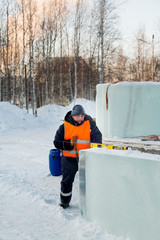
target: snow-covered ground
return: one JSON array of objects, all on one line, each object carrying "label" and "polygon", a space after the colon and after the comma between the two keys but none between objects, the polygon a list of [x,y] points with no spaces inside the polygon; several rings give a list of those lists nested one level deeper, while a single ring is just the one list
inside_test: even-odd
[{"label": "snow-covered ground", "polygon": [[[48,105],[38,109],[38,117],[36,118],[30,114],[23,110],[6,102],[0,102],[0,240],[89,240],[121,240],[109,234],[99,226],[86,220],[81,217],[79,209],[78,174],[76,176],[74,184],[72,201],[70,207],[65,210],[59,207],[59,196],[61,176],[56,178],[49,173],[49,153],[50,149],[54,148],[53,141],[55,133],[59,125],[61,124],[65,114],[72,109],[73,104],[65,107],[54,105]],[[88,114],[95,118],[95,102],[89,101],[82,99],[78,99],[76,104],[82,104]]]}]

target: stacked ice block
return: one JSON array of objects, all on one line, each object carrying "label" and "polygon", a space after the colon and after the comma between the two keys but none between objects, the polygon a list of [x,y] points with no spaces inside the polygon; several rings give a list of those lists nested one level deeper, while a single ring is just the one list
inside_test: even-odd
[{"label": "stacked ice block", "polygon": [[[131,150],[123,151],[118,150],[98,149],[93,149],[80,151],[79,173],[80,199],[80,207],[82,215],[88,219],[99,224],[111,234],[123,239],[138,240],[160,240],[160,156]],[[103,139],[108,138],[116,139],[116,137],[123,139],[127,138],[151,135],[160,135],[160,83],[153,83],[151,82],[143,83],[124,82],[116,84],[100,84],[97,86],[96,107],[96,122],[102,133]]]},{"label": "stacked ice block", "polygon": [[[129,137],[134,137],[150,135],[160,135],[160,83],[146,82],[121,82],[123,83],[111,84],[101,84],[97,85],[96,106],[96,120],[98,126],[102,132],[104,138],[109,137],[122,137],[120,138]],[[107,91],[108,105],[108,109],[106,106],[106,91]],[[108,86],[108,92],[107,90]]]}]

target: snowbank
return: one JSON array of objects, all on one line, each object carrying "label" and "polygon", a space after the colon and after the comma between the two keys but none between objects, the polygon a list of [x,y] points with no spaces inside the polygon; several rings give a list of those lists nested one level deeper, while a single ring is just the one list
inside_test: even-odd
[{"label": "snowbank", "polygon": [[[27,114],[27,113],[25,109],[21,109],[18,107],[7,102],[0,102],[0,132],[1,132],[9,130],[16,130],[23,129],[23,130],[39,128],[43,127],[44,128],[48,128],[59,125],[63,121],[65,114],[73,108],[73,103],[65,107],[54,104],[47,105],[37,109],[38,116],[36,117],[31,114]],[[94,119],[96,115],[96,111],[95,102],[84,99],[77,99],[75,104],[81,104],[84,108],[86,113],[90,115],[91,115]]]}]

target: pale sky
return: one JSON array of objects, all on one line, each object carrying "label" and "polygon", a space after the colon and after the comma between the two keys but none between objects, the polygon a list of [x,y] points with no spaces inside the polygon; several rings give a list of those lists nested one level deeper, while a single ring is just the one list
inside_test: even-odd
[{"label": "pale sky", "polygon": [[[112,0],[116,2],[116,6],[120,4],[121,2],[121,4],[118,8],[118,14],[120,17],[120,23],[119,30],[122,34],[123,40],[123,48],[127,49],[127,54],[132,56],[133,50],[134,52],[133,45],[135,42],[136,37],[139,28],[144,28],[145,30],[145,36],[146,36],[145,40],[149,42],[152,42],[152,35],[154,35],[155,48],[157,47],[158,49],[158,42],[156,46],[156,42],[160,41],[160,0]],[[85,0],[88,2],[94,2],[94,0]],[[159,36],[158,33],[158,25],[159,27]],[[160,43],[159,45],[159,53],[160,51]]]},{"label": "pale sky", "polygon": [[[120,15],[120,25],[119,29],[122,34],[123,38],[123,46],[125,46],[125,48],[130,49],[127,51],[132,51],[132,42],[134,42],[139,28],[144,26],[145,30],[145,34],[147,38],[148,43],[152,41],[152,36],[154,33],[154,39],[155,43],[159,41],[160,41],[160,0],[114,0],[116,4],[118,4],[124,2],[119,8],[118,14]],[[69,1],[73,4],[76,0],[67,0]],[[90,2],[94,2],[94,0],[85,0],[89,3]],[[41,3],[42,3],[42,0],[36,0]],[[159,36],[158,33],[158,26],[159,28]],[[160,47],[160,44],[156,44],[159,45]]]},{"label": "pale sky", "polygon": [[[120,25],[120,29],[123,35],[126,46],[131,44],[132,40],[136,35],[138,31],[139,27],[144,27],[146,36],[147,36],[147,41],[151,42],[152,41],[152,37],[153,33],[155,38],[155,42],[160,40],[160,32],[158,37],[158,25],[160,30],[160,0],[126,0],[126,1],[121,7],[120,14],[121,20]],[[115,0],[118,3],[123,1],[121,0]]]}]

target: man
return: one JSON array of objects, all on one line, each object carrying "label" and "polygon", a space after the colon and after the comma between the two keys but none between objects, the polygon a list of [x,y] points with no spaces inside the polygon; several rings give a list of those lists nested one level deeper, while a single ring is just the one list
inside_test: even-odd
[{"label": "man", "polygon": [[102,143],[102,135],[92,118],[88,115],[85,114],[84,108],[80,105],[75,105],[72,110],[67,113],[65,117],[65,122],[61,125],[57,131],[55,136],[54,143],[55,147],[62,150],[62,156],[61,160],[62,168],[62,173],[61,190],[60,197],[61,201],[60,206],[64,208],[68,207],[71,200],[72,194],[72,186],[74,181],[75,175],[78,170],[78,166],[79,150],[90,148],[90,142]]}]

